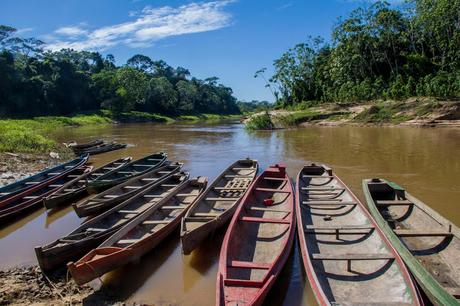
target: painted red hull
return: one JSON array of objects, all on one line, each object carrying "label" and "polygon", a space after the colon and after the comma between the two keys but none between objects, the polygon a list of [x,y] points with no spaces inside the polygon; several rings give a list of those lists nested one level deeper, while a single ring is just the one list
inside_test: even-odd
[{"label": "painted red hull", "polygon": [[[266,170],[255,180],[242,200],[234,216],[226,233],[220,255],[218,277],[217,275],[216,298],[216,305],[261,305],[282,269],[289,256],[294,241],[296,224],[294,202],[294,191],[290,180],[285,171],[285,166],[277,165],[270,167]],[[244,236],[245,233],[238,231],[238,222],[249,222],[274,223],[284,228],[285,235],[281,243],[281,247],[273,250],[275,258],[269,263],[246,262],[230,259],[238,257],[239,249],[232,246],[232,239],[238,237],[246,237],[249,241],[251,237]],[[286,215],[283,219],[277,218],[260,218],[248,216],[247,209],[251,210],[255,207],[254,199],[257,199],[256,192],[271,192],[272,189],[264,188],[263,184],[264,180],[269,178],[281,180],[286,183],[282,189],[277,189],[277,191],[287,194],[286,199],[283,203]],[[233,269],[240,266],[244,269],[262,269],[267,271],[261,280],[255,280],[232,277],[229,272],[229,268]],[[262,207],[263,203],[257,207],[257,210],[270,209],[276,210],[277,205]]]}]

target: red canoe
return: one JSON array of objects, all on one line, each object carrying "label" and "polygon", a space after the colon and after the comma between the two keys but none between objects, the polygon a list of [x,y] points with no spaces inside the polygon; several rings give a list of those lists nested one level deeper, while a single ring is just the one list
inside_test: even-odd
[{"label": "red canoe", "polygon": [[410,275],[402,260],[369,213],[360,201],[340,179],[327,166],[311,164],[306,166],[300,171],[297,179],[296,196],[296,208],[299,240],[304,266],[310,283],[319,305],[418,305],[422,304]]},{"label": "red canoe", "polygon": [[268,168],[258,177],[242,200],[232,220],[225,236],[220,255],[216,292],[216,305],[261,305],[263,301],[282,269],[290,253],[295,234],[294,191],[291,182],[285,171],[285,165],[276,165]]}]

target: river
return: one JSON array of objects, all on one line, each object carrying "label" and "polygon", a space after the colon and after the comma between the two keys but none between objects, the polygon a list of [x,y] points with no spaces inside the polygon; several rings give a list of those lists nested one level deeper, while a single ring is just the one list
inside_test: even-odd
[{"label": "river", "polygon": [[[361,180],[370,177],[382,177],[392,180],[405,187],[411,193],[460,226],[460,212],[458,208],[460,195],[460,129],[397,127],[362,127],[352,126],[330,127],[310,127],[287,130],[246,132],[241,124],[235,122],[215,123],[157,125],[148,123],[89,127],[56,131],[54,137],[61,142],[72,140],[83,141],[101,137],[131,144],[128,148],[91,157],[91,162],[97,166],[122,156],[137,158],[154,151],[166,151],[170,160],[185,162],[184,169],[189,170],[192,176],[205,175],[211,180],[236,159],[250,157],[258,160],[261,170],[273,163],[282,162],[287,163],[289,176],[294,177],[306,161],[321,161],[331,166],[337,174],[362,200]],[[181,255],[178,230],[154,250],[143,257],[140,261],[121,268],[103,277],[104,286],[116,292],[117,298],[122,301],[160,305],[213,305],[215,298],[215,287],[219,249],[225,231],[220,232],[189,256]],[[0,230],[0,266],[4,268],[35,263],[33,247],[50,242],[67,233],[79,225],[80,221],[70,206],[48,215],[43,210],[39,210]],[[314,298],[303,271],[298,245],[296,244],[289,261],[267,299],[267,305],[315,305]]]}]

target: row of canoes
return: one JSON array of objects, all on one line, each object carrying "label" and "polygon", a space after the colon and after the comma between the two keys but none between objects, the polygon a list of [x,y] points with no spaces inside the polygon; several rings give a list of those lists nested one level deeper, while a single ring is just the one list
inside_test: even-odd
[{"label": "row of canoes", "polygon": [[[76,190],[93,180],[103,182],[104,187],[116,185],[110,189],[73,206],[80,216],[93,216],[67,235],[45,246],[36,248],[36,255],[42,270],[46,271],[66,264],[76,282],[80,284],[87,282],[131,261],[136,260],[148,252],[180,226],[183,253],[188,254],[216,230],[231,220],[222,245],[217,279],[216,300],[217,305],[261,305],[289,256],[296,232],[299,238],[304,267],[318,302],[322,305],[379,304],[423,305],[414,277],[432,303],[438,305],[459,305],[460,271],[455,261],[460,253],[460,232],[457,227],[395,184],[382,179],[364,180],[363,187],[370,212],[328,166],[311,164],[299,171],[295,192],[283,165],[271,166],[255,179],[258,170],[256,161],[248,159],[238,161],[228,167],[206,188],[207,179],[203,177],[190,179],[187,172],[180,171],[182,164],[168,162],[164,153],[162,158],[151,156],[123,165],[86,181],[81,179],[73,183],[73,187],[59,187],[63,194]],[[144,162],[158,163],[146,168]],[[12,195],[20,189],[10,188]]]}]

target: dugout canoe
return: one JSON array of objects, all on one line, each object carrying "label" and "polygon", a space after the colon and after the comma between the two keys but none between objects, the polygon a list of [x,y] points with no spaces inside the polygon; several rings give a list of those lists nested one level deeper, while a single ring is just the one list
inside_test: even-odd
[{"label": "dugout canoe", "polygon": [[8,203],[8,204],[0,206],[0,225],[4,222],[14,218],[20,215],[25,213],[33,208],[40,206],[42,204],[43,198],[49,195],[54,192],[68,182],[74,181],[80,179],[81,176],[84,175],[92,170],[92,167],[81,167],[72,170],[62,176],[58,179],[53,181],[52,184],[48,184],[40,189],[29,193],[25,196],[19,197],[15,200]]},{"label": "dugout canoe", "polygon": [[116,143],[112,142],[113,143],[105,143],[95,146],[84,149],[74,149],[74,152],[78,154],[85,154],[94,155],[103,153],[120,149],[127,147],[127,144],[120,143]]},{"label": "dugout canoe", "polygon": [[65,184],[50,195],[44,198],[43,201],[45,208],[50,209],[77,199],[82,197],[88,195],[87,188],[87,182],[92,180],[124,165],[131,161],[132,157],[123,157],[125,158],[120,158],[104,165],[84,175],[77,180],[72,181]]},{"label": "dugout canoe", "polygon": [[333,173],[332,169],[325,165],[311,163],[303,167],[297,176],[296,203],[299,243],[305,270],[312,289],[319,305],[366,305],[373,303],[380,305],[419,305],[423,304],[419,297],[416,287],[403,261],[365,207],[344,183]]},{"label": "dugout canoe", "polygon": [[436,305],[460,305],[460,267],[457,262],[460,257],[460,229],[433,209],[410,194],[403,188],[392,182],[379,178],[363,180],[363,189],[369,210],[388,238],[396,249],[431,302]]},{"label": "dugout canoe", "polygon": [[114,234],[95,249],[91,251],[75,263],[71,262],[67,266],[73,278],[77,284],[81,285],[103,275],[108,272],[124,265],[130,262],[136,261],[142,256],[153,249],[179,226],[181,219],[189,207],[206,188],[207,179],[204,177],[199,177],[185,182],[160,201],[154,198],[155,194],[147,190],[135,196],[127,201],[144,203],[150,201],[156,203],[148,209]]},{"label": "dugout canoe", "polygon": [[88,183],[88,190],[93,193],[96,193],[101,190],[106,189],[111,187],[122,183],[134,177],[141,175],[158,167],[162,165],[166,161],[167,157],[166,153],[161,152],[149,155],[137,160],[131,162],[119,168],[109,172],[103,175]]},{"label": "dugout canoe", "polygon": [[295,235],[295,225],[294,190],[283,164],[268,167],[254,182],[243,199],[232,219],[224,239],[220,255],[216,291],[216,305],[261,305],[282,269],[290,254]]},{"label": "dugout canoe", "polygon": [[256,160],[248,159],[239,160],[232,164],[220,174],[187,212],[181,222],[181,238],[182,252],[189,255],[204,239],[210,235],[217,229],[225,224],[230,220],[236,209],[242,197],[245,193],[257,174],[258,168],[258,164]]},{"label": "dugout canoe", "polygon": [[177,162],[171,163],[167,162],[167,164],[159,168],[154,169],[140,176],[135,177],[119,185],[117,185],[80,203],[76,203],[72,205],[77,215],[81,217],[96,215],[107,210],[132,197],[146,188],[168,177],[177,172],[182,168],[183,164]]},{"label": "dugout canoe", "polygon": [[[145,203],[125,201],[121,203],[109,210],[93,218],[89,219],[76,229],[67,235],[45,246],[40,246],[35,248],[37,260],[42,271],[49,271],[66,264],[71,261],[77,260],[104,241],[119,229],[128,223],[147,209],[156,203],[150,202]],[[149,190],[154,194],[154,198],[158,201],[167,196],[178,186],[188,179],[189,173],[180,172],[172,175],[165,180],[151,186]]]},{"label": "dugout canoe", "polygon": [[103,144],[105,142],[101,139],[97,139],[87,143],[83,143],[79,144],[78,143],[74,141],[65,145],[69,148],[70,148],[74,150],[80,150],[96,146]]},{"label": "dugout canoe", "polygon": [[85,155],[70,161],[45,170],[21,180],[2,187],[0,187],[0,208],[4,205],[21,197],[26,196],[30,193],[43,188],[46,184],[50,184],[72,170],[83,166],[88,160],[88,155]]}]

